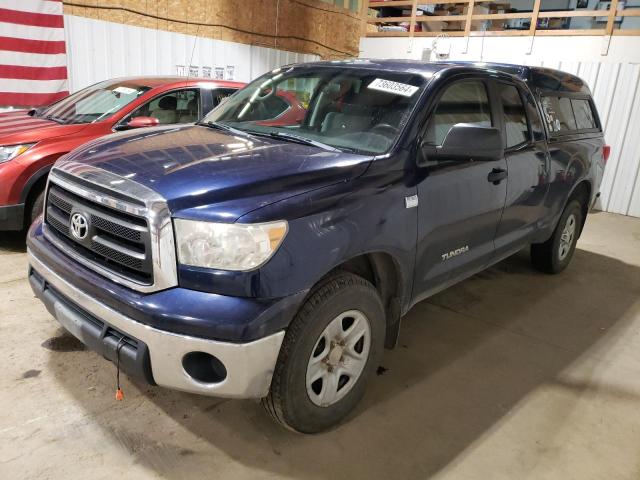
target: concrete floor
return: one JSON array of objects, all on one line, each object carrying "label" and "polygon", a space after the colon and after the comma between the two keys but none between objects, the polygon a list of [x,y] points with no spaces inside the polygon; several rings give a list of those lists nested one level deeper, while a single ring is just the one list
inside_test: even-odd
[{"label": "concrete floor", "polygon": [[349,422],[328,433],[315,436],[295,435],[272,424],[255,401],[225,401],[124,382],[125,402],[114,401],[115,367],[64,333],[32,294],[25,277],[26,259],[21,237],[11,236],[0,241],[0,347],[3,371],[0,381],[0,478],[11,479],[203,479],[321,478],[342,479],[384,478],[511,479],[639,479],[640,471],[640,220],[602,213],[591,215],[570,268],[559,276],[547,276],[530,270],[525,252],[415,307],[405,319],[399,348],[385,353],[383,364],[387,371],[374,379],[366,397]]}]

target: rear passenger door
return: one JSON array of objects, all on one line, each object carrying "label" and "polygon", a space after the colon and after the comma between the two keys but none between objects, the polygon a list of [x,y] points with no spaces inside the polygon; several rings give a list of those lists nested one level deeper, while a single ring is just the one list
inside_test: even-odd
[{"label": "rear passenger door", "polygon": [[529,91],[514,84],[500,81],[495,81],[494,86],[499,103],[500,119],[505,145],[505,155],[508,172],[507,192],[505,206],[495,240],[496,254],[497,258],[506,257],[531,241],[541,225],[548,217],[545,201],[549,186],[549,170],[550,166],[545,137],[538,109]]},{"label": "rear passenger door", "polygon": [[[413,298],[417,301],[447,286],[484,268],[494,255],[494,239],[505,201],[507,179],[493,183],[488,177],[493,171],[506,171],[505,159],[486,161],[469,159],[455,161],[427,160],[420,168],[420,177],[418,181],[418,234]],[[420,142],[435,146],[442,145],[444,139],[453,125],[463,123],[484,126],[499,126],[490,88],[490,80],[483,78],[470,78],[449,83],[440,94]]]}]

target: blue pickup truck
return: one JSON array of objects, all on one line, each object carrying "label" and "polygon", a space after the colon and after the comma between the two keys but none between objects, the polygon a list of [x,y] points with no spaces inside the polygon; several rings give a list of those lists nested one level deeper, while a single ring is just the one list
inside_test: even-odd
[{"label": "blue pickup truck", "polygon": [[[274,419],[293,430],[308,433],[323,431],[343,419],[359,402],[384,350],[395,345],[402,316],[415,304],[530,245],[533,267],[556,274],[569,264],[588,212],[596,200],[609,151],[588,87],[578,77],[550,69],[498,64],[355,60],[292,65],[269,72],[242,89],[198,123],[137,130],[104,137],[75,150],[56,163],[47,186],[44,216],[33,224],[28,235],[29,277],[34,292],[67,330],[129,374],[152,384],[205,395],[260,399]],[[284,99],[295,95],[304,113],[291,115]]]}]

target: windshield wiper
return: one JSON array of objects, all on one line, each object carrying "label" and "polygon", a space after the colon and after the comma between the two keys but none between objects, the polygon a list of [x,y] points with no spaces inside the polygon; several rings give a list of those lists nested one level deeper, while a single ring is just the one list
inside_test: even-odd
[{"label": "windshield wiper", "polygon": [[286,132],[281,132],[269,132],[265,133],[261,132],[251,132],[256,135],[260,135],[292,142],[297,143],[313,146],[326,150],[336,152],[341,152],[341,150],[337,148],[318,141],[313,140],[306,137],[301,136],[293,134]]},{"label": "windshield wiper", "polygon": [[53,121],[57,123],[62,124],[66,122],[66,120],[52,115],[46,115],[42,117],[42,118]]},{"label": "windshield wiper", "polygon": [[212,121],[197,121],[196,124],[232,133],[238,135],[247,136],[251,136],[248,132],[241,130],[237,129],[226,124],[221,123]]}]

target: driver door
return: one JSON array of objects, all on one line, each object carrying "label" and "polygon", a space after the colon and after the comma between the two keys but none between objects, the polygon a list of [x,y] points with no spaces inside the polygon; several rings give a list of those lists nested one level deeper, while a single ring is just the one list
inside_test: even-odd
[{"label": "driver door", "polygon": [[187,89],[172,90],[159,95],[144,103],[127,116],[116,125],[116,130],[126,129],[129,121],[134,118],[139,117],[151,117],[157,119],[159,125],[164,125],[188,123],[195,122],[201,117],[200,90],[196,88],[191,88]]},{"label": "driver door", "polygon": [[[414,287],[414,300],[418,301],[482,269],[490,262],[494,252],[494,239],[504,206],[507,186],[506,178],[494,183],[487,178],[490,173],[499,171],[506,175],[506,163],[504,157],[494,161],[478,161],[473,159],[473,145],[469,145],[470,157],[464,160],[439,160],[427,161],[425,166],[421,167],[421,179],[418,184],[418,231]],[[489,83],[480,77],[455,81],[444,88],[428,123],[421,142],[436,146],[441,145],[450,128],[459,123],[471,124],[488,127],[499,126]]]}]

